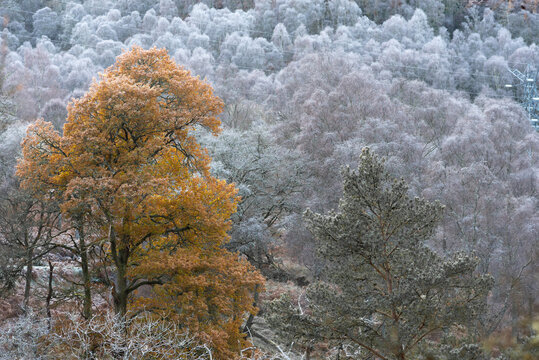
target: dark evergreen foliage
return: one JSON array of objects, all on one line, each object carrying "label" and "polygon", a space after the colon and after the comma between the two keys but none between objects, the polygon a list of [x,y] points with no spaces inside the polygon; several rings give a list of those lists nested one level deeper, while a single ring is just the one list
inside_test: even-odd
[{"label": "dark evergreen foliage", "polygon": [[285,334],[293,334],[297,339],[306,341],[316,339],[360,348],[359,358],[368,353],[382,359],[409,359],[420,344],[430,338],[439,337],[456,326],[467,327],[466,335],[473,336],[473,328],[485,308],[487,294],[493,284],[491,276],[479,276],[473,273],[479,261],[474,256],[458,253],[447,259],[442,258],[426,246],[426,241],[432,236],[444,208],[437,202],[431,203],[423,199],[409,197],[406,183],[391,176],[385,168],[383,162],[364,147],[358,170],[343,169],[344,191],[338,211],[323,215],[307,211],[305,217],[309,228],[316,240],[317,253],[327,263],[322,280],[309,286],[306,292],[304,308],[296,307],[285,297],[273,303],[267,313],[270,323]]}]

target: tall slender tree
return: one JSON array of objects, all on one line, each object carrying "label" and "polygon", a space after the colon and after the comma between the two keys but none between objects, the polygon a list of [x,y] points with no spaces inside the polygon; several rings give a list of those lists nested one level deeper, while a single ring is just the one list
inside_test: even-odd
[{"label": "tall slender tree", "polygon": [[40,194],[24,189],[20,189],[16,184],[0,196],[0,243],[3,251],[8,252],[10,258],[7,267],[14,271],[24,270],[24,295],[22,307],[26,312],[30,304],[31,289],[33,280],[33,264],[55,248],[54,241],[64,232],[59,228],[60,222],[60,212],[58,208],[58,202],[49,194]]}]

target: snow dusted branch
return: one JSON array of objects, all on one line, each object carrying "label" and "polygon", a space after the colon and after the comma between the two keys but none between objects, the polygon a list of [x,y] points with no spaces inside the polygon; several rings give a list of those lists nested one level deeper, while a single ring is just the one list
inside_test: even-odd
[{"label": "snow dusted branch", "polygon": [[66,325],[52,336],[52,341],[55,345],[55,353],[67,359],[74,359],[85,358],[89,356],[101,359],[141,359],[150,357],[154,359],[178,359],[213,360],[211,349],[205,344],[200,346],[188,332],[180,328],[173,322],[155,318],[151,314],[145,313],[132,318],[127,317],[123,319],[111,313],[107,313],[102,316],[96,316],[86,322],[72,316],[67,316]]}]

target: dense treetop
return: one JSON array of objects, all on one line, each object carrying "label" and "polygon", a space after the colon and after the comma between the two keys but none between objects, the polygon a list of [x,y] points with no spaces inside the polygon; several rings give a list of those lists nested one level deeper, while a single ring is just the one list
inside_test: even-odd
[{"label": "dense treetop", "polygon": [[[252,294],[255,288],[263,285],[263,278],[246,262],[221,247],[227,241],[231,215],[235,212],[237,200],[234,185],[213,177],[209,171],[210,159],[193,134],[198,128],[205,128],[216,135],[220,129],[219,115],[223,102],[212,93],[211,87],[174,63],[163,49],[144,50],[136,47],[118,58],[115,64],[107,69],[83,97],[69,104],[67,120],[62,136],[48,123],[40,120],[31,125],[22,146],[23,158],[18,162],[17,175],[22,179],[22,188],[33,191],[36,198],[53,196],[59,204],[65,224],[71,222],[81,240],[95,239],[87,244],[80,241],[74,252],[82,258],[92,255],[98,261],[92,266],[105,274],[104,282],[110,289],[114,312],[123,318],[130,311],[147,310],[177,319],[200,339],[211,345],[218,359],[232,359],[248,344],[240,330],[244,315],[255,312]],[[145,295],[137,293],[144,286],[153,286]],[[85,247],[97,251],[99,255],[84,252]],[[88,319],[92,316],[90,306],[83,316]],[[81,260],[82,267],[89,266]]]}]

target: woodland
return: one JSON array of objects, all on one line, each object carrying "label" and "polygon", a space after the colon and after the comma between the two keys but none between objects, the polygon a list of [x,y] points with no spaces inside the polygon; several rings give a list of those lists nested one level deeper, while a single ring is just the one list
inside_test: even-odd
[{"label": "woodland", "polygon": [[215,359],[510,360],[539,358],[539,201],[539,127],[534,121],[539,114],[539,2],[531,0],[0,0],[0,359]]}]

